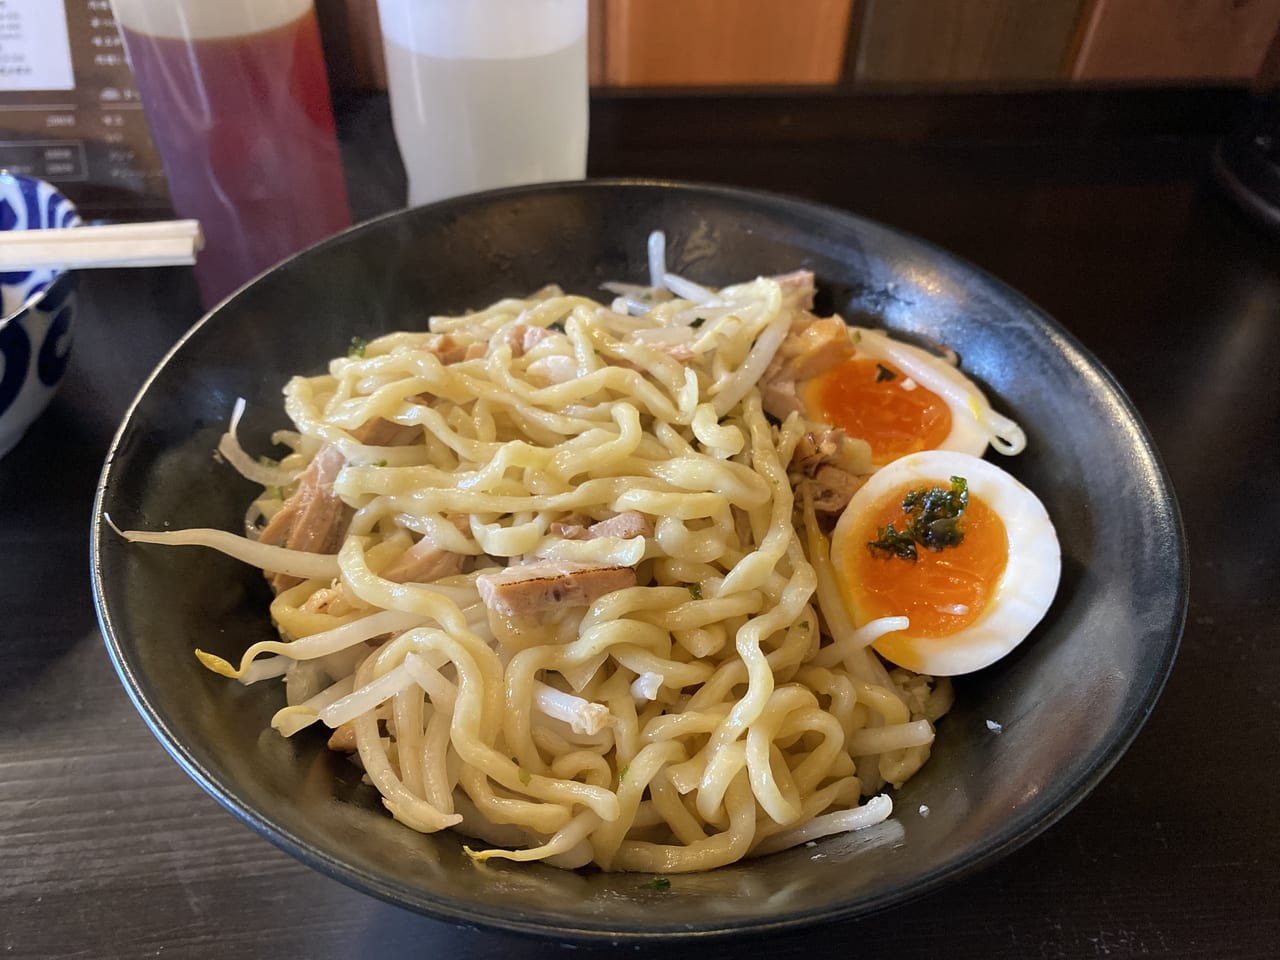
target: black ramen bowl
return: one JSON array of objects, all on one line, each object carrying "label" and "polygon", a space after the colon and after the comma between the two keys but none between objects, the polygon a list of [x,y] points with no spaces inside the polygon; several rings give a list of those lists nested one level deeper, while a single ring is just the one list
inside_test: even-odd
[{"label": "black ramen bowl", "polygon": [[[921,895],[1018,847],[1068,812],[1114,765],[1151,710],[1174,660],[1186,607],[1185,548],[1178,511],[1159,457],[1131,404],[1107,372],[1060,326],[1004,284],[925,242],[843,212],[783,197],[730,189],[651,182],[592,182],[512,189],[456,199],[367,222],[280,265],[216,308],[180,341],[141,390],[111,448],[96,499],[92,557],[97,607],[111,656],[133,701],[165,748],[214,798],[270,840],[312,866],[365,892],[443,920],[571,939],[626,939],[775,930],[860,915]],[[960,354],[962,367],[1029,435],[1026,453],[1000,463],[1040,495],[1057,526],[1064,554],[1062,588],[1044,621],[1011,656],[977,674],[958,679],[956,708],[940,722],[932,760],[896,794],[894,818],[873,828],[710,872],[672,877],[666,892],[631,875],[563,871],[537,864],[471,863],[453,832],[424,837],[393,821],[345,758],[328,752],[317,731],[282,740],[268,725],[284,694],[275,683],[244,687],[205,670],[192,654],[196,646],[235,661],[248,644],[272,636],[266,585],[257,571],[205,549],[127,545],[103,519],[127,528],[240,527],[254,487],[212,456],[237,396],[250,404],[239,435],[248,450],[269,451],[271,430],[287,426],[280,391],[291,374],[319,372],[355,338],[424,327],[431,314],[461,311],[557,282],[568,291],[599,297],[602,281],[646,279],[646,235],[655,227],[667,231],[669,268],[710,286],[806,266],[819,278],[819,309],[914,340],[946,342]]]}]

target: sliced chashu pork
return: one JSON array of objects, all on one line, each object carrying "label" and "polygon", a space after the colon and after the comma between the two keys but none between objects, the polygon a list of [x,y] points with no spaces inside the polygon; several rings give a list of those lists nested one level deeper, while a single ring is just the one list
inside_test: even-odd
[{"label": "sliced chashu pork", "polygon": [[571,515],[560,521],[550,525],[551,532],[567,540],[586,540],[604,537],[614,537],[628,539],[638,536],[648,538],[653,536],[654,528],[650,519],[637,511],[625,511],[605,520],[593,523],[586,517]]},{"label": "sliced chashu pork", "polygon": [[[345,463],[345,457],[337,446],[326,443],[299,477],[297,488],[262,531],[258,539],[263,543],[305,552],[327,554],[336,553],[341,545],[353,512],[333,491],[333,483]],[[300,578],[275,573],[271,578],[274,589],[279,592],[301,582]]]},{"label": "sliced chashu pork", "polygon": [[586,606],[608,593],[637,585],[635,570],[624,566],[598,566],[580,563],[553,561],[539,561],[533,563],[512,565],[495,574],[483,574],[476,579],[481,598],[489,608],[508,616],[518,616],[537,613],[560,606]]},{"label": "sliced chashu pork", "polygon": [[[398,559],[380,573],[383,578],[398,583],[429,583],[461,572],[466,559],[464,555],[447,551],[437,547],[429,535],[424,535],[419,541],[404,551]],[[467,517],[460,515],[450,518],[455,527],[462,533],[469,533],[470,527]]]},{"label": "sliced chashu pork", "polygon": [[816,293],[815,276],[812,271],[801,269],[789,273],[772,277],[782,288],[784,306],[805,311],[812,311],[814,304],[814,298]]},{"label": "sliced chashu pork", "polygon": [[847,326],[839,316],[818,319],[807,313],[798,312],[791,328],[761,379],[760,386],[763,404],[767,412],[781,420],[793,412],[805,413],[798,391],[798,384],[819,375],[853,357],[855,351]]}]

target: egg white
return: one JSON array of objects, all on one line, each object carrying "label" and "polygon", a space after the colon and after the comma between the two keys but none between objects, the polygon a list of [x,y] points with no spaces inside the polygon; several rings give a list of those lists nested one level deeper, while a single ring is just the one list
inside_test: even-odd
[{"label": "egg white", "polygon": [[[832,537],[832,561],[838,575],[850,569],[854,551],[866,551],[866,538],[857,534],[863,514],[898,489],[949,484],[951,476],[965,477],[971,496],[981,499],[1003,521],[1009,545],[1006,567],[983,613],[971,624],[945,637],[925,637],[913,634],[910,627],[884,635],[874,642],[875,649],[892,662],[916,672],[939,676],[963,674],[984,668],[1013,650],[1042,619],[1053,600],[1060,579],[1061,555],[1057,535],[1045,509],[1036,495],[999,467],[962,452],[934,450],[911,454],[885,465],[857,492],[843,512]],[[862,627],[873,618],[858,601],[854,593],[842,584],[842,592],[855,626]]]},{"label": "egg white", "polygon": [[895,340],[879,331],[854,327],[853,331],[858,353],[891,363],[913,381],[938,395],[950,408],[952,423],[951,433],[936,449],[954,451],[981,457],[990,442],[1000,454],[1011,455],[1020,453],[1026,444],[1025,434],[1015,422],[993,411],[984,394],[970,379],[949,363],[918,347]]}]

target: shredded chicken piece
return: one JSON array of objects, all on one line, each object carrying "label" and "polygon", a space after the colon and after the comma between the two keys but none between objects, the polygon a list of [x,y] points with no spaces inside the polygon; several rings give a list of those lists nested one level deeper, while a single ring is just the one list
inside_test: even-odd
[{"label": "shredded chicken piece", "polygon": [[508,331],[504,342],[511,348],[513,358],[518,358],[531,350],[540,342],[548,337],[553,335],[553,331],[545,328],[523,324],[517,324]]},{"label": "shredded chicken piece", "polygon": [[[299,477],[297,488],[259,535],[260,542],[270,545],[282,545],[293,550],[325,554],[336,553],[342,542],[353,512],[333,493],[333,483],[346,461],[341,449],[332,444],[325,444]],[[275,573],[272,577],[272,584],[277,593],[301,582],[300,578]]]},{"label": "shredded chicken piece", "polygon": [[793,472],[798,470],[807,472],[826,462],[830,462],[838,454],[841,444],[848,438],[844,430],[836,428],[810,431],[801,437],[794,450],[789,470]]},{"label": "shredded chicken piece", "polygon": [[614,537],[627,539],[637,537],[653,537],[654,529],[651,520],[643,514],[636,511],[625,511],[605,520],[590,525],[588,529],[589,538]]},{"label": "shredded chicken piece", "polygon": [[840,364],[854,355],[854,349],[847,324],[838,315],[815,320],[798,332],[793,330],[780,346],[777,356],[783,360],[785,375],[798,381],[810,379]]},{"label": "shredded chicken piece", "polygon": [[480,575],[476,581],[481,598],[488,607],[506,616],[516,616],[538,612],[560,606],[581,606],[589,604],[605,594],[636,585],[636,572],[630,567],[601,567],[569,562],[538,562],[508,567],[499,573]]},{"label": "shredded chicken piece", "polygon": [[558,521],[552,523],[549,528],[550,532],[565,539],[574,540],[586,540],[589,535],[587,529],[593,522],[592,518],[584,513],[575,511],[567,514]]},{"label": "shredded chicken piece", "polygon": [[412,444],[420,438],[422,427],[398,424],[381,417],[376,417],[351,431],[352,437],[362,444],[372,446],[399,446]]},{"label": "shredded chicken piece", "polygon": [[797,384],[821,374],[852,357],[855,352],[848,328],[842,318],[835,316],[820,319],[804,311],[796,311],[791,328],[761,379],[760,386],[763,404],[767,412],[781,420],[793,412],[805,413],[803,404],[798,395]]},{"label": "shredded chicken piece", "polygon": [[525,370],[531,381],[541,381],[542,386],[567,382],[576,378],[578,374],[577,363],[573,358],[561,355],[552,354],[537,359],[531,362]]},{"label": "shredded chicken piece", "polygon": [[482,343],[461,344],[449,334],[438,334],[428,337],[423,349],[436,355],[444,365],[448,365],[485,356],[487,349],[486,344]]},{"label": "shredded chicken piece", "polygon": [[840,514],[867,478],[854,475],[832,465],[824,464],[817,469],[813,477],[802,481],[811,490],[815,510],[821,513]]},{"label": "shredded chicken piece", "polygon": [[408,582],[429,583],[461,572],[465,559],[462,555],[441,550],[435,547],[428,538],[424,538],[405,551],[393,565],[381,574],[384,578],[393,582],[402,583]]},{"label": "shredded chicken piece", "polygon": [[812,271],[801,269],[785,274],[772,277],[782,288],[783,297],[785,306],[804,311],[812,311],[816,292],[815,283],[815,277]]},{"label": "shredded chicken piece", "polygon": [[798,394],[796,381],[792,379],[771,380],[767,371],[760,383],[760,387],[763,407],[771,416],[783,421],[792,413],[804,414],[804,406]]},{"label": "shredded chicken piece", "polygon": [[807,491],[817,511],[826,514],[839,514],[865,482],[872,469],[869,458],[869,450],[864,442],[851,440],[842,429],[831,428],[807,433],[797,445],[788,469],[789,477],[798,494]]}]

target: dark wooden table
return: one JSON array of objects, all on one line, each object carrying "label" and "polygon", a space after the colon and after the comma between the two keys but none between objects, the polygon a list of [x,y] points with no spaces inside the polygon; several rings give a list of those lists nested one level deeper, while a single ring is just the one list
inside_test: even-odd
[{"label": "dark wooden table", "polygon": [[[814,198],[911,230],[961,254],[1025,292],[1080,338],[1119,379],[1154,432],[1179,496],[1190,542],[1192,598],[1181,654],[1162,698],[1134,746],[1093,794],[1048,832],[990,868],[923,899],[866,919],[758,944],[702,943],[702,955],[729,956],[749,951],[869,957],[1275,957],[1280,943],[1280,845],[1274,799],[1280,786],[1280,460],[1280,239],[1251,225],[1218,193],[1209,171],[1212,146],[1243,98],[1227,90],[1161,92],[859,97],[792,94],[733,98],[596,98],[592,115],[591,173],[696,179],[767,188]],[[199,314],[190,274],[177,269],[84,275],[74,357],[54,404],[0,467],[0,949],[7,956],[293,957],[555,955],[555,945],[455,929],[367,898],[298,864],[229,816],[172,762],[133,710],[107,659],[90,598],[87,532],[93,491],[110,435],[150,368]],[[339,112],[357,211],[370,216],[402,203],[403,183],[383,100],[343,102]]]}]

